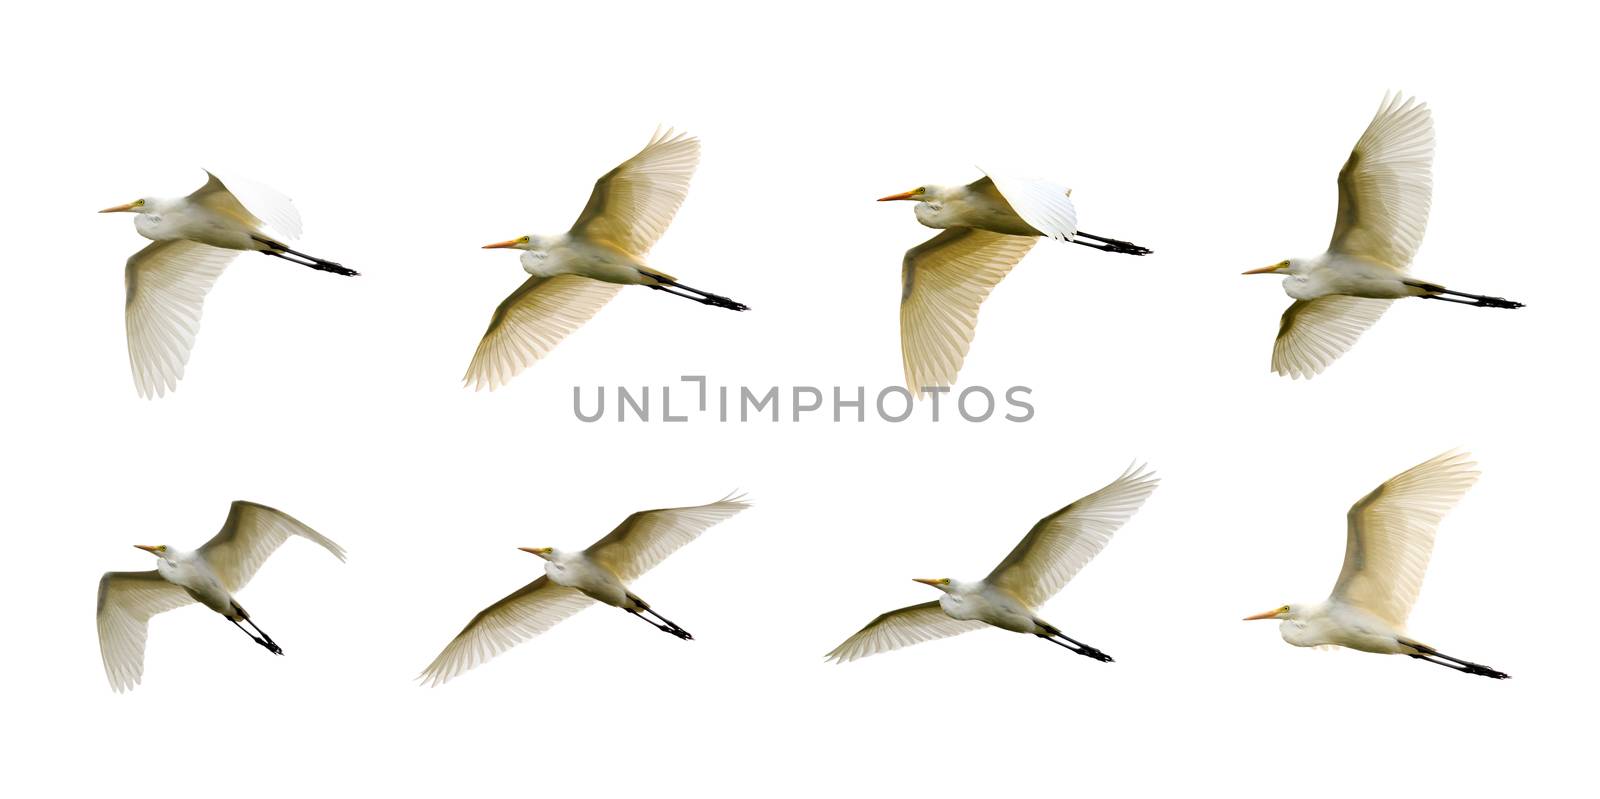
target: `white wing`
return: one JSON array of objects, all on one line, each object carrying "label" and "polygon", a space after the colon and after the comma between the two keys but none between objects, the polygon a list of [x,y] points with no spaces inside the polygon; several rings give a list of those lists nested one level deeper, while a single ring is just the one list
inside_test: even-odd
[{"label": "white wing", "polygon": [[575,275],[561,275],[549,278],[531,277],[498,306],[462,380],[477,390],[498,388],[548,353],[567,336],[590,319],[621,290],[622,286]]},{"label": "white wing", "polygon": [[843,663],[876,654],[923,642],[952,636],[984,627],[986,623],[979,621],[954,619],[944,612],[936,600],[891,611],[879,616],[862,629],[847,639],[826,656],[827,660]]},{"label": "white wing", "polygon": [[1272,369],[1276,374],[1298,378],[1310,378],[1318,374],[1353,346],[1361,335],[1377,321],[1394,300],[1365,298],[1345,295],[1331,295],[1308,301],[1298,300],[1291,304],[1281,318],[1280,329],[1273,348]]},{"label": "white wing", "polygon": [[222,529],[199,549],[199,553],[216,574],[230,593],[242,589],[270,555],[290,537],[297,536],[310,540],[326,549],[341,561],[345,559],[345,551],[332,541],[289,515],[270,507],[247,501],[234,501]]},{"label": "white wing", "polygon": [[1077,235],[1077,225],[1075,207],[1070,198],[1068,189],[1058,184],[1042,180],[1004,176],[985,172],[1003,198],[1024,221],[1047,237],[1061,241],[1070,241]]},{"label": "white wing", "polygon": [[902,274],[901,339],[906,387],[920,397],[924,389],[954,384],[974,335],[980,305],[994,288],[1036,243],[1036,237],[1013,236],[969,228],[951,228],[910,250],[904,256]]},{"label": "white wing", "polygon": [[656,134],[643,150],[599,179],[586,206],[570,231],[586,237],[608,241],[637,256],[645,255],[668,226],[686,196],[690,180],[699,161],[700,147],[698,139],[668,130]]},{"label": "white wing", "polygon": [[194,601],[183,589],[161,578],[156,571],[138,572],[110,572],[103,575],[99,584],[96,612],[99,642],[106,675],[113,690],[120,692],[135,688],[141,681],[148,620],[155,615],[190,603]]},{"label": "white wing", "polygon": [[153,242],[129,258],[126,267],[126,329],[130,364],[137,389],[142,397],[159,397],[176,388],[183,375],[198,330],[206,294],[238,252],[183,240]]},{"label": "white wing", "polygon": [[1401,629],[1419,592],[1432,549],[1436,530],[1446,513],[1455,506],[1480,475],[1469,454],[1449,452],[1429,460],[1390,479],[1356,503],[1349,511],[1347,549],[1342,570],[1330,598],[1356,605]]},{"label": "white wing", "polygon": [[1397,95],[1387,96],[1339,174],[1339,211],[1329,251],[1363,257],[1402,271],[1409,266],[1423,238],[1431,203],[1431,164],[1435,145],[1431,115],[1425,104]]},{"label": "white wing", "polygon": [[225,180],[207,170],[208,182],[187,198],[216,212],[262,232],[274,235],[285,242],[297,239],[302,233],[301,219],[290,199],[274,189],[238,176],[230,176]]},{"label": "white wing", "polygon": [[1111,483],[1040,520],[985,580],[1007,591],[1033,607],[1041,604],[1060,590],[1076,573],[1105,547],[1113,535],[1142,505],[1160,482],[1145,466],[1131,467]]},{"label": "white wing", "polygon": [[556,624],[591,604],[593,600],[576,589],[558,585],[542,577],[484,609],[457,635],[419,676],[425,685],[439,685],[489,660],[517,644],[548,630]]},{"label": "white wing", "polygon": [[640,511],[631,515],[610,533],[586,549],[585,553],[613,572],[620,580],[627,582],[646,572],[685,544],[693,540],[706,530],[749,507],[742,497],[731,496],[713,503],[698,506]]}]

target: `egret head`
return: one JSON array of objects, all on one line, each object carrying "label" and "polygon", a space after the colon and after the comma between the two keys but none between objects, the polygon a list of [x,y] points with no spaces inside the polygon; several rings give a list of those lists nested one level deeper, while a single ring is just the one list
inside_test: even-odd
[{"label": "egret head", "polygon": [[482,249],[500,249],[505,248],[516,249],[533,252],[543,251],[549,245],[544,237],[533,235],[524,235],[517,238],[500,242],[484,245]]},{"label": "egret head", "polygon": [[521,547],[520,550],[537,556],[548,561],[553,561],[556,557],[556,550],[551,547],[539,547],[535,548],[525,547]]},{"label": "egret head", "polygon": [[145,551],[164,559],[168,556],[169,551],[169,547],[165,545],[133,545],[137,548]]},{"label": "egret head", "polygon": [[1283,620],[1291,620],[1299,618],[1302,610],[1301,606],[1294,604],[1286,604],[1273,610],[1245,617],[1243,620],[1266,620],[1270,619]]},{"label": "egret head", "polygon": [[157,202],[152,198],[142,198],[125,204],[102,209],[99,213],[130,212],[135,213],[146,213],[150,211]]},{"label": "egret head", "polygon": [[1244,275],[1261,274],[1271,274],[1284,275],[1301,274],[1304,270],[1305,263],[1299,259],[1288,259],[1269,266],[1254,269],[1243,272]]},{"label": "egret head", "polygon": [[948,593],[954,590],[955,582],[950,578],[913,578],[914,581],[935,587],[944,592]]}]

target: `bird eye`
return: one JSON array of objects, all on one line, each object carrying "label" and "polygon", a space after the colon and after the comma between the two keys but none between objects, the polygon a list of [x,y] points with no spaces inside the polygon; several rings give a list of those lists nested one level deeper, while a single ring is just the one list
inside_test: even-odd
[{"label": "bird eye", "polygon": [[518,243],[527,243],[531,240],[529,236],[523,236],[518,238]]}]

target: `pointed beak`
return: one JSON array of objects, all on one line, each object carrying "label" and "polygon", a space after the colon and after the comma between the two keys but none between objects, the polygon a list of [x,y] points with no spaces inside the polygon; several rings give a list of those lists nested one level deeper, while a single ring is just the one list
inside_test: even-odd
[{"label": "pointed beak", "polygon": [[518,547],[519,550],[538,556],[549,554],[552,548],[546,547],[534,548],[528,547]]},{"label": "pointed beak", "polygon": [[943,584],[943,579],[917,578],[913,578],[913,581],[924,584],[937,587]]},{"label": "pointed beak", "polygon": [[137,206],[137,203],[127,203],[120,205],[111,207],[100,210],[98,213],[104,213],[125,212],[134,210]]},{"label": "pointed beak", "polygon": [[1270,274],[1277,273],[1282,268],[1282,264],[1273,264],[1268,266],[1246,271],[1242,273],[1243,275],[1264,274]]},{"label": "pointed beak", "polygon": [[1277,618],[1280,611],[1276,609],[1275,610],[1244,617],[1243,620],[1265,620]]},{"label": "pointed beak", "polygon": [[160,547],[152,545],[133,545],[138,549],[143,550],[152,554],[160,554]]},{"label": "pointed beak", "polygon": [[908,200],[915,199],[920,193],[914,190],[879,198],[877,201],[881,202],[888,201]]},{"label": "pointed beak", "polygon": [[516,239],[499,242],[485,245],[481,248],[488,249],[513,248],[520,242]]}]

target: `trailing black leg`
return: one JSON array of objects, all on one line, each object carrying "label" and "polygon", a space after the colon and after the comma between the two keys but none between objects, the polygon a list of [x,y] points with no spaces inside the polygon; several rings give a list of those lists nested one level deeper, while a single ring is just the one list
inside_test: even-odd
[{"label": "trailing black leg", "polygon": [[305,267],[347,276],[359,276],[359,272],[347,268],[337,263],[306,254],[289,248],[281,243],[261,237],[252,237],[258,242],[272,249],[261,251],[268,255],[274,256]]},{"label": "trailing black leg", "polygon": [[[282,655],[284,651],[269,639],[266,638],[264,633],[259,637],[254,633],[244,627],[238,620],[229,618],[231,622],[255,642],[277,655]],[[255,627],[252,621],[250,626]],[[260,628],[255,628],[258,632]]]},{"label": "trailing black leg", "polygon": [[647,606],[642,609],[653,616],[662,623],[668,626],[672,630],[674,634],[684,640],[693,640],[693,636],[674,622],[666,618],[651,608]]},{"label": "trailing black leg", "polygon": [[[660,284],[648,284],[651,288],[666,291],[670,288],[682,291],[667,291],[677,296],[681,296],[704,304],[736,311],[744,311],[749,310],[749,306],[727,297],[707,292],[673,281],[663,278],[658,275],[651,275]],[[691,292],[687,294],[681,292]]]},{"label": "trailing black leg", "polygon": [[1486,666],[1456,658],[1442,653],[1430,647],[1410,641],[1401,641],[1419,652],[1409,654],[1410,657],[1437,664],[1464,673],[1496,679],[1509,679],[1510,675]]},{"label": "trailing black leg", "polygon": [[[1135,255],[1150,255],[1153,251],[1148,248],[1126,241],[1102,237],[1082,231],[1077,231],[1073,242],[1081,245],[1116,253]],[[1100,244],[1092,244],[1081,239],[1089,239]]]},{"label": "trailing black leg", "polygon": [[1447,289],[1436,284],[1406,281],[1406,285],[1422,289],[1431,293],[1422,296],[1427,299],[1447,301],[1479,307],[1513,309],[1525,307],[1523,303],[1498,297],[1474,294]]},{"label": "trailing black leg", "polygon": [[1076,646],[1067,642],[1071,639],[1059,640],[1054,636],[1035,632],[1036,636],[1069,650],[1077,654],[1092,658],[1102,662],[1112,662],[1112,658],[1099,650],[1081,645]]},{"label": "trailing black leg", "polygon": [[665,624],[658,623],[643,615],[640,610],[632,609],[625,609],[631,615],[641,619],[651,626],[669,634],[682,638],[687,634],[680,634],[680,631],[673,628]]}]

